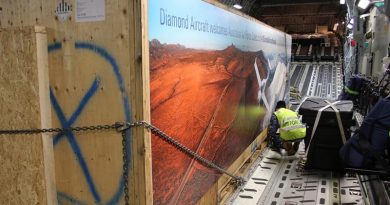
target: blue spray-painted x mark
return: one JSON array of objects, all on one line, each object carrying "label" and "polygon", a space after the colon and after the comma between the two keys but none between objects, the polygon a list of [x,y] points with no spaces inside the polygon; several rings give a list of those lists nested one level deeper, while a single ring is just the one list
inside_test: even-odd
[{"label": "blue spray-painted x mark", "polygon": [[[72,126],[82,112],[85,107],[89,101],[98,89],[100,84],[100,78],[97,76],[93,82],[90,88],[82,99],[79,105],[73,113],[69,120],[66,120],[66,125],[67,123],[68,127]],[[63,114],[54,95],[52,91],[52,89],[50,89],[50,97],[52,101],[53,105],[57,104],[57,109],[55,108],[56,113],[59,117],[58,112],[59,112]],[[65,136],[63,133],[59,133],[53,137],[53,144],[55,145]]]},{"label": "blue spray-painted x mark", "polygon": [[[74,134],[70,130],[54,137],[53,141],[54,145],[58,144],[65,136],[77,158],[88,185],[90,191],[94,199],[96,204],[102,204],[111,205],[118,204],[123,195],[124,181],[123,175],[121,176],[117,190],[109,200],[104,203],[102,201],[99,193],[95,185],[86,162],[83,156],[82,151],[78,144]],[[75,48],[89,51],[98,55],[110,64],[114,75],[117,81],[118,87],[121,93],[125,119],[127,121],[131,121],[131,112],[127,93],[125,88],[125,84],[118,65],[114,57],[103,48],[99,46],[85,42],[75,42]],[[89,101],[99,88],[100,82],[100,78],[96,77],[90,88],[82,99],[74,112],[69,119],[67,119],[58,101],[54,95],[54,92],[50,88],[50,96],[53,108],[63,128],[68,128],[73,125]],[[59,205],[63,202],[79,205],[83,205],[87,204],[63,192],[57,192]],[[126,138],[129,143],[125,145],[128,152],[126,157],[131,165],[131,155],[132,139],[129,132],[126,132]],[[49,53],[62,49],[62,45],[60,43],[56,43],[48,46]],[[128,167],[128,172],[131,167]]]},{"label": "blue spray-painted x mark", "polygon": [[[94,184],[91,176],[86,162],[84,158],[81,150],[75,138],[74,134],[70,131],[65,131],[65,133],[60,133],[55,136],[53,142],[55,146],[63,136],[66,136],[72,149],[74,152],[78,160],[81,167],[83,173],[85,177],[89,188],[94,198],[95,202],[100,203],[101,199],[100,195],[98,193]],[[61,124],[62,128],[68,129],[75,121],[89,100],[99,87],[99,81],[96,77],[91,87],[83,98],[76,110],[72,115],[72,117],[68,120],[65,116],[51,88],[50,91],[50,98],[55,112]]]}]

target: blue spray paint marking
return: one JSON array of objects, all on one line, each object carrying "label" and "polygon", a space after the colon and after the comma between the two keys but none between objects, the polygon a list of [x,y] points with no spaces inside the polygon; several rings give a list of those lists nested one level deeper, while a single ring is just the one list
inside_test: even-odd
[{"label": "blue spray paint marking", "polygon": [[84,205],[88,205],[86,203],[82,202],[71,197],[70,197],[64,193],[62,192],[57,192],[57,197],[59,205],[66,204]]},{"label": "blue spray paint marking", "polygon": [[[120,90],[126,121],[131,121],[131,112],[128,98],[127,93],[125,88],[125,84],[118,65],[116,61],[104,48],[85,42],[80,42],[75,44],[75,49],[81,49],[88,50],[97,54],[105,60],[110,64],[115,76]],[[82,163],[83,160],[78,160],[82,169],[83,173],[86,178],[89,188],[96,201],[100,204],[100,197],[96,189],[91,176],[88,170],[86,163]],[[58,110],[56,112],[61,123],[65,125],[70,126],[71,120],[75,121],[82,111],[84,106],[80,104],[76,110],[77,113],[73,113],[68,122],[62,112],[58,102],[57,105],[53,104],[53,107],[57,107]],[[120,178],[118,187],[116,191],[110,200],[103,204],[111,205],[118,204],[123,195],[124,181],[123,174]],[[71,145],[72,148],[78,159],[83,159],[83,156],[79,148],[77,141],[72,133],[66,133],[66,136]],[[59,198],[60,198],[77,205],[83,205],[86,204],[64,193],[59,192]],[[131,133],[127,130],[126,135],[127,141],[129,142],[126,146],[128,153],[126,157],[129,162],[129,166],[131,163],[131,152],[132,142]],[[48,47],[49,52],[61,49],[62,46],[59,42]],[[87,93],[83,100],[85,99],[85,105],[89,99]],[[93,86],[88,90],[92,92],[91,97],[93,94]],[[57,101],[54,95],[53,94],[53,98]],[[131,169],[130,165],[127,170]]]},{"label": "blue spray paint marking", "polygon": [[[73,113],[69,120],[67,120],[67,123],[70,125],[68,126],[72,126],[82,112],[85,107],[89,101],[99,88],[100,82],[100,78],[97,76],[94,81],[90,88],[85,95],[79,104],[79,105]],[[62,133],[58,133],[58,134],[54,136],[53,141],[54,147],[65,135]]]},{"label": "blue spray paint marking", "polygon": [[48,46],[48,51],[49,53],[56,50],[60,50],[62,48],[62,44],[57,42],[57,43],[52,44]]},{"label": "blue spray paint marking", "polygon": [[[65,131],[64,135],[66,135],[70,145],[77,158],[86,179],[89,188],[96,202],[100,203],[101,199],[100,195],[98,193],[94,184],[91,176],[86,162],[83,156],[80,148],[75,138],[74,134],[70,131]],[[65,128],[69,128],[70,126],[60,106],[51,89],[50,90],[50,97],[52,105],[60,122],[62,127]]]}]

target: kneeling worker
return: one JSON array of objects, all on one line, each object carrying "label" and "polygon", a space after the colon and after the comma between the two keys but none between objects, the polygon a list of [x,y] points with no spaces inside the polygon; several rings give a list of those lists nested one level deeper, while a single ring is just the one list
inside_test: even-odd
[{"label": "kneeling worker", "polygon": [[[287,152],[289,156],[294,155],[298,149],[300,141],[305,137],[306,133],[306,125],[302,124],[298,117],[297,113],[286,108],[286,103],[283,101],[278,101],[276,106],[275,111],[271,117],[268,135],[271,139],[271,150],[281,153],[281,149],[284,148]],[[277,132],[279,128],[279,137]]]}]

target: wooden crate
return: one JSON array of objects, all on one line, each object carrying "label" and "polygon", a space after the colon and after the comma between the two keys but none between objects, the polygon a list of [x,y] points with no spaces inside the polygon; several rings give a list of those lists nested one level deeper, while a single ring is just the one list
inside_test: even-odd
[{"label": "wooden crate", "polygon": [[[49,71],[50,87],[46,89],[46,95],[51,97],[51,105],[46,106],[52,110],[53,127],[82,126],[104,124],[110,124],[120,121],[150,120],[149,107],[149,81],[148,58],[147,27],[140,26],[147,21],[147,0],[141,0],[128,1],[122,0],[105,0],[88,2],[104,2],[104,19],[87,22],[76,22],[76,14],[82,3],[88,1],[76,0],[56,0],[38,1],[17,0],[0,2],[0,28],[34,25],[42,25],[55,30],[48,33]],[[114,204],[123,203],[122,156],[122,142],[119,132],[104,132],[70,133],[54,137],[55,171],[57,185],[58,201],[64,204],[70,203],[77,204]],[[131,154],[128,156],[131,162],[130,166],[129,189],[131,204],[152,204],[151,158],[150,147],[150,134],[142,128],[131,129],[130,145]]]},{"label": "wooden crate", "polygon": [[[86,22],[76,22],[77,4],[80,0],[53,0],[39,1],[13,0],[0,1],[0,28],[37,25],[54,28],[48,32],[48,77],[50,84],[42,92],[52,99],[43,107],[52,112],[44,117],[53,121],[49,126],[56,127],[81,126],[103,124],[109,124],[119,121],[150,120],[149,79],[149,60],[147,22],[147,0],[104,0],[105,20]],[[69,133],[54,137],[55,173],[58,202],[65,204],[123,204],[122,163],[122,150],[121,137],[117,132],[105,132]],[[151,155],[150,134],[142,128],[135,128],[131,133],[130,199],[132,204],[152,204],[152,200]],[[228,182],[228,178],[223,175],[199,203],[208,204],[216,204],[220,202],[219,196]],[[261,135],[235,162],[228,170],[235,173],[252,154],[254,144],[261,144],[265,135]],[[223,6],[214,0],[207,1],[229,10],[226,6]],[[31,121],[27,118],[20,118],[26,123]],[[38,202],[46,203],[43,198]],[[37,123],[31,127],[39,127]],[[233,10],[229,11],[243,15]],[[3,68],[10,72],[10,68]]]}]

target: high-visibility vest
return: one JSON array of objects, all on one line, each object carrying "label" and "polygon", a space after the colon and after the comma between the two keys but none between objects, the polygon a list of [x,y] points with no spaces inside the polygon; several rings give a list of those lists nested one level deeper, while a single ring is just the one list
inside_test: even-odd
[{"label": "high-visibility vest", "polygon": [[306,134],[306,125],[302,124],[298,117],[297,113],[285,108],[281,108],[274,112],[278,120],[280,126],[279,130],[280,134],[280,139],[288,141],[295,140],[304,138]]}]

